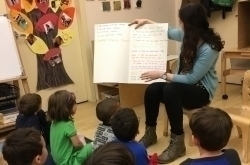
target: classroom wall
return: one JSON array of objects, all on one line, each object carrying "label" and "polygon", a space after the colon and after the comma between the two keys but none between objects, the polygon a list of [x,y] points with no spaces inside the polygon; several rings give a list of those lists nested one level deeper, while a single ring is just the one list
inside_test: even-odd
[{"label": "classroom wall", "polygon": [[[131,0],[132,4],[132,8],[130,10],[124,9],[122,9],[118,11],[114,11],[113,8],[113,1],[111,1],[111,9],[113,9],[109,12],[105,11],[102,11],[102,1],[97,0],[93,1],[84,1],[85,3],[86,9],[85,7],[86,12],[81,14],[86,14],[88,30],[89,39],[92,40],[94,39],[94,25],[96,24],[107,23],[126,22],[130,22],[137,18],[146,18],[162,23],[169,23],[170,27],[175,25],[175,0],[143,0],[142,3],[142,8],[138,9],[136,9],[132,3],[136,1]],[[176,43],[170,40],[169,44],[168,53],[171,54],[176,54],[176,50],[175,47]]]},{"label": "classroom wall", "polygon": [[[68,74],[74,82],[74,84],[45,90],[40,91],[36,91],[37,77],[37,61],[36,56],[28,47],[25,42],[25,38],[20,38],[16,41],[19,48],[21,57],[24,65],[24,68],[28,77],[29,86],[31,92],[35,92],[41,95],[43,99],[43,103],[42,105],[43,109],[47,110],[47,101],[49,96],[56,91],[61,89],[68,90],[75,93],[78,102],[88,101],[95,101],[94,85],[89,71],[89,65],[90,61],[87,57],[85,42],[89,40],[83,35],[80,35],[81,33],[82,26],[81,22],[87,18],[85,17],[80,17],[80,10],[84,10],[84,5],[83,8],[79,9],[78,0],[74,0],[72,6],[76,6],[77,10],[76,11],[76,17],[73,23],[70,28],[76,31],[76,35],[74,39],[70,45],[61,48],[63,56],[62,56],[65,69]],[[4,0],[0,0],[0,13],[7,13],[6,5]],[[20,84],[21,95],[24,94],[23,89]]]},{"label": "classroom wall", "polygon": [[[210,26],[215,29],[215,31],[219,33],[224,41],[225,41],[225,49],[235,48],[237,47],[238,33],[238,17],[237,19],[238,7],[237,9],[238,4],[236,2],[234,8],[233,6],[233,11],[231,12],[226,13],[226,19],[222,19],[221,11],[215,12],[212,13],[211,18],[209,18]],[[227,82],[232,83],[240,84],[240,79],[241,81],[242,76],[227,76]],[[176,26],[178,26],[178,14],[177,14],[182,2],[182,0],[175,0],[176,22]],[[216,67],[217,72],[219,79],[220,82],[221,78],[221,58],[219,58]],[[176,44],[176,52],[179,52],[180,47],[179,49],[180,44]],[[230,67],[230,62],[228,59],[227,63],[227,67]]]}]

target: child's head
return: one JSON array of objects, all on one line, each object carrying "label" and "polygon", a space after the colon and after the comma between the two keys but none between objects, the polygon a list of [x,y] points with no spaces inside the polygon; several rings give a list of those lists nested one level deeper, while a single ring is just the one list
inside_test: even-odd
[{"label": "child's head", "polygon": [[77,108],[76,99],[74,93],[69,92],[66,90],[60,90],[56,92],[49,97],[48,106],[48,116],[50,120],[55,121],[67,121],[72,120]]},{"label": "child's head", "polygon": [[133,109],[127,108],[122,108],[122,109],[116,112],[111,119],[111,126],[116,137],[118,139],[121,141],[126,142],[133,140],[134,140],[139,131],[139,122],[138,118]]},{"label": "child's head", "polygon": [[97,104],[96,109],[96,115],[98,119],[104,123],[109,123],[111,118],[115,112],[119,109],[120,109],[120,107],[119,103],[116,99],[110,98],[108,98],[104,100]]},{"label": "child's head", "polygon": [[2,149],[2,153],[4,158],[7,162],[10,165],[43,165],[47,158],[48,153],[47,151],[45,142],[39,131],[33,128],[23,128],[25,129],[21,129],[11,132],[6,138]]},{"label": "child's head", "polygon": [[209,107],[205,107],[193,114],[189,122],[189,125],[192,131],[194,144],[203,149],[210,152],[222,150],[221,149],[226,146],[230,138],[233,125],[232,121],[229,115],[225,112],[220,109],[216,108]]},{"label": "child's head", "polygon": [[89,159],[87,163],[87,165],[135,165],[135,159],[133,155],[129,149],[124,145],[122,143],[113,141],[113,142],[106,143],[106,144],[96,149]]},{"label": "child's head", "polygon": [[21,97],[19,101],[18,102],[17,107],[20,113],[26,116],[29,116],[34,114],[41,109],[41,104],[42,100],[40,95],[33,93],[28,93]]}]

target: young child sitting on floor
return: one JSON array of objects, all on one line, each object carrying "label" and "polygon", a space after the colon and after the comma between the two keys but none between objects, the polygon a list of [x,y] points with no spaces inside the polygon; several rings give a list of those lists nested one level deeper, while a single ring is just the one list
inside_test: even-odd
[{"label": "young child sitting on floor", "polygon": [[96,114],[97,118],[103,123],[99,124],[99,125],[95,134],[95,137],[93,143],[93,148],[95,149],[102,145],[106,144],[106,143],[114,140],[115,138],[113,131],[110,125],[110,120],[113,115],[116,111],[120,109],[120,107],[119,102],[115,99],[112,98],[108,98],[104,100],[97,104],[96,110]]},{"label": "young child sitting on floor", "polygon": [[72,93],[65,90],[61,90],[56,92],[49,97],[48,106],[48,116],[52,121],[50,132],[51,154],[56,164],[61,165],[82,165],[86,160],[93,152],[93,148],[91,143],[87,144],[86,143],[85,147],[79,138],[76,129],[74,125],[73,116],[76,112],[77,107],[75,95]]},{"label": "young child sitting on floor", "polygon": [[125,146],[121,143],[116,141],[111,141],[113,142],[109,142],[99,147],[93,153],[88,161],[87,165],[136,165],[134,157],[131,151]]},{"label": "young child sitting on floor", "polygon": [[136,141],[135,142],[135,138],[139,132],[139,120],[133,109],[127,108],[122,108],[122,109],[116,112],[111,119],[111,126],[116,137],[118,141],[119,141],[129,148],[132,152],[134,156],[136,161],[136,165],[149,165],[150,163],[148,154],[146,148],[140,143]]},{"label": "young child sitting on floor", "polygon": [[39,131],[33,128],[24,128],[12,132],[6,137],[2,150],[3,158],[7,161],[8,165],[43,165],[47,159],[48,153],[46,148],[46,144],[43,137],[41,135]]},{"label": "young child sitting on floor", "polygon": [[40,131],[44,138],[47,144],[49,144],[49,139],[50,125],[51,123],[47,121],[47,118],[45,113],[41,108],[42,100],[40,95],[33,93],[23,95],[18,102],[17,106],[19,113],[16,120],[16,129],[23,128],[28,128],[32,127]]},{"label": "young child sitting on floor", "polygon": [[238,153],[233,149],[223,149],[227,144],[230,138],[233,125],[232,121],[229,115],[225,112],[220,109],[209,107],[205,107],[194,114],[193,114],[189,122],[190,127],[192,131],[194,144],[199,148],[200,158],[194,159],[189,158],[180,164],[181,165],[238,165],[242,165]]}]

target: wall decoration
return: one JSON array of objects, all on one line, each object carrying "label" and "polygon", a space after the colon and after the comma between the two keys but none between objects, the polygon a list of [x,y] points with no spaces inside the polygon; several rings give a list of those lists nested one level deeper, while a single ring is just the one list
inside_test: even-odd
[{"label": "wall decoration", "polygon": [[124,9],[130,9],[131,7],[131,1],[129,0],[124,0]]},{"label": "wall decoration", "polygon": [[46,34],[56,28],[57,28],[58,24],[58,15],[57,15],[53,13],[48,13],[50,14],[47,14],[41,17],[36,24],[36,25],[35,29],[40,32],[45,32]]},{"label": "wall decoration", "polygon": [[142,0],[137,0],[136,3],[136,8],[141,8],[142,6]]},{"label": "wall decoration", "polygon": [[69,7],[62,11],[59,17],[58,24],[58,28],[62,30],[67,28],[70,27],[71,23],[72,24],[74,17],[75,12],[75,8],[73,7]]},{"label": "wall decoration", "polygon": [[9,12],[9,19],[10,19],[13,26],[19,31],[23,33],[33,33],[33,25],[30,19],[24,14],[16,10],[12,9]]},{"label": "wall decoration", "polygon": [[[9,17],[12,23],[13,27],[22,33],[26,34],[26,39],[25,41],[30,50],[36,54],[38,71],[37,90],[42,90],[50,88],[62,86],[72,84],[74,83],[65,70],[62,58],[63,52],[59,47],[69,45],[75,36],[75,32],[71,29],[69,29],[73,22],[75,13],[75,8],[70,6],[72,1],[73,0],[12,0],[5,0],[9,8]],[[21,1],[23,7],[21,9]],[[20,5],[20,8],[17,7]]]},{"label": "wall decoration", "polygon": [[11,9],[18,10],[16,11],[21,11],[21,0],[6,0],[7,6]]},{"label": "wall decoration", "polygon": [[47,11],[49,8],[49,0],[36,0],[36,4],[39,10],[40,9],[43,13],[47,13]]},{"label": "wall decoration", "polygon": [[60,8],[63,10],[66,8],[68,8],[71,4],[71,0],[61,0]]},{"label": "wall decoration", "polygon": [[57,12],[59,9],[61,5],[61,0],[50,0],[50,2],[49,6],[55,14],[56,12],[57,14]]},{"label": "wall decoration", "polygon": [[58,36],[54,39],[54,43],[58,44],[56,45],[60,44],[60,46],[66,46],[70,44],[73,40],[73,38],[74,38],[76,34],[75,31],[74,31],[71,29],[64,29],[66,30],[61,30],[58,32]]},{"label": "wall decoration", "polygon": [[31,11],[36,7],[36,3],[35,0],[22,0],[22,3],[24,8],[26,12],[30,12]]},{"label": "wall decoration", "polygon": [[110,11],[111,10],[111,6],[110,1],[104,1],[106,2],[102,2],[102,7],[103,11]]},{"label": "wall decoration", "polygon": [[114,10],[121,10],[121,1],[113,1],[113,4]]},{"label": "wall decoration", "polygon": [[48,52],[49,51],[48,47],[44,41],[40,38],[32,34],[28,34],[26,37],[26,40],[29,47],[34,53],[39,54],[44,54]]}]

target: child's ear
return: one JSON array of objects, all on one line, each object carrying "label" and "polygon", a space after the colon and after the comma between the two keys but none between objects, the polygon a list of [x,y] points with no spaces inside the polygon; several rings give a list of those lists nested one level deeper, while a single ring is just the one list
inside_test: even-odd
[{"label": "child's ear", "polygon": [[194,145],[194,146],[198,146],[199,144],[199,143],[198,139],[193,136],[195,135],[192,135],[192,141]]},{"label": "child's ear", "polygon": [[34,158],[33,163],[33,164],[38,165],[40,165],[42,163],[40,155],[38,155]]}]

